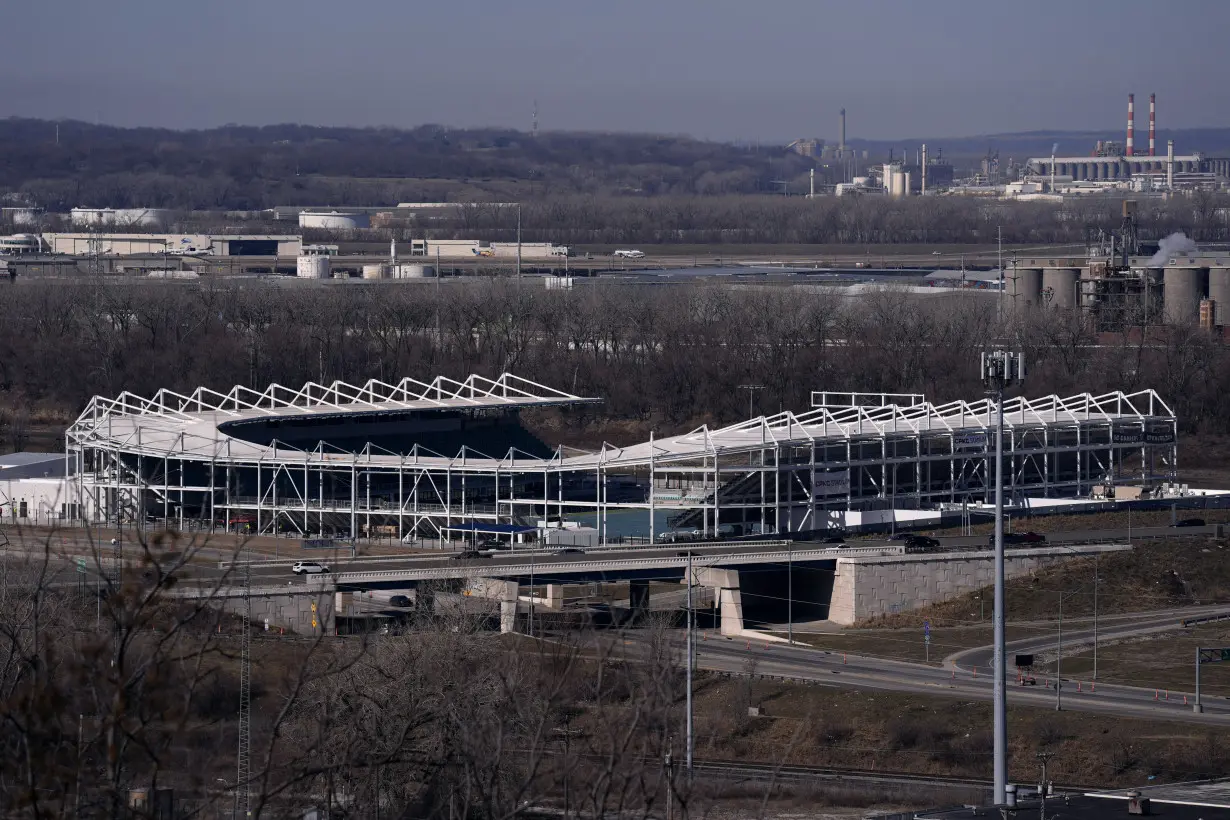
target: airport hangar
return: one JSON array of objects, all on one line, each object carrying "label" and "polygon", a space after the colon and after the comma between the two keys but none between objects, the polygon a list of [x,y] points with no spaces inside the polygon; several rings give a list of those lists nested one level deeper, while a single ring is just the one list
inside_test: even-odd
[{"label": "airport hangar", "polygon": [[[97,522],[165,520],[182,528],[237,528],[252,532],[401,539],[470,537],[482,532],[518,541],[531,536],[539,522],[596,512],[597,541],[608,543],[608,515],[639,509],[646,541],[667,527],[695,527],[705,536],[736,533],[783,537],[839,526],[884,522],[907,511],[990,501],[988,474],[994,450],[994,407],[987,399],[936,405],[911,396],[908,403],[837,406],[833,394],[816,394],[807,413],[784,412],[624,447],[605,445],[595,453],[544,445],[519,423],[522,410],[599,402],[505,374],[425,381],[307,384],[297,390],[275,384],[261,392],[239,385],[224,394],[203,387],[186,396],[166,389],[149,399],[126,393],[115,398],[95,397],[66,433],[67,492],[79,505],[76,516]],[[1097,484],[1151,486],[1175,479],[1177,444],[1175,415],[1153,390],[1014,400],[1004,402],[1007,498],[1087,496]],[[841,394],[851,403],[863,394]]]}]

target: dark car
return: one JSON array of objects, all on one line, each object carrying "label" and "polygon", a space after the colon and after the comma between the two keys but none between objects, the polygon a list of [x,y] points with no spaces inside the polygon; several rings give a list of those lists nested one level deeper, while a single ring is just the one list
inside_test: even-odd
[{"label": "dark car", "polygon": [[584,550],[578,547],[564,547],[555,551],[554,555],[563,555],[584,554]]},{"label": "dark car", "polygon": [[821,542],[827,544],[843,544],[846,540],[846,534],[842,531],[838,531],[822,538]]},{"label": "dark car", "polygon": [[940,542],[936,539],[932,537],[921,535],[910,535],[905,540],[904,545],[907,552],[921,552],[934,551],[940,549]]},{"label": "dark car", "polygon": [[1206,526],[1205,520],[1201,518],[1189,518],[1178,521],[1170,526],[1178,528],[1185,527],[1202,527]]},{"label": "dark car", "polygon": [[452,560],[472,560],[490,558],[489,554],[484,553],[471,549],[457,553],[452,556]]},{"label": "dark car", "polygon": [[[1022,533],[1003,533],[1004,544],[1046,543],[1047,539],[1044,535],[1031,531]],[[988,545],[994,548],[995,540],[994,532],[988,535]]]},{"label": "dark car", "polygon": [[411,600],[405,595],[393,595],[390,599],[390,606],[406,608],[412,606]]}]

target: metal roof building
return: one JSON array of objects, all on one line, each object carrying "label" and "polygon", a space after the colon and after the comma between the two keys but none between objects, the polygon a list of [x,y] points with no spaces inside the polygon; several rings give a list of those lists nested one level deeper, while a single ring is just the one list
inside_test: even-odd
[{"label": "metal roof building", "polygon": [[[269,532],[409,539],[438,536],[482,522],[523,526],[541,518],[593,512],[605,540],[609,511],[647,510],[647,539],[664,526],[782,534],[825,528],[838,512],[892,507],[919,509],[986,498],[995,406],[990,401],[837,406],[824,403],[804,413],[785,412],[622,447],[607,445],[591,452],[544,444],[520,424],[520,411],[597,402],[506,373],[494,379],[473,375],[463,380],[309,384],[296,389],[274,384],[261,393],[239,385],[225,394],[200,387],[189,396],[166,390],[149,399],[126,393],[115,398],[95,397],[66,434],[68,454],[87,515],[98,520],[161,518]],[[1010,497],[1086,495],[1095,484],[1154,484],[1175,477],[1176,423],[1170,408],[1152,391],[1009,400],[1005,404],[1006,490]]]}]

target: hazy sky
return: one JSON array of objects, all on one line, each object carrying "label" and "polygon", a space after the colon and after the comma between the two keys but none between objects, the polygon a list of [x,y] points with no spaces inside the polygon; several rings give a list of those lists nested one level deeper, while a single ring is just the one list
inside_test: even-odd
[{"label": "hazy sky", "polygon": [[430,122],[460,126],[499,125],[529,130],[533,100],[537,97],[542,129],[625,130],[692,134],[701,138],[779,140],[803,135],[835,139],[838,108],[848,108],[850,137],[891,138],[968,135],[1038,129],[1122,129],[1128,91],[1137,93],[1138,131],[1147,128],[1147,94],[1157,92],[1160,127],[1230,126],[1229,0],[840,0],[195,0],[36,0],[6,4],[0,60],[0,116],[67,117],[123,125],[206,127],[232,122],[410,126]]}]

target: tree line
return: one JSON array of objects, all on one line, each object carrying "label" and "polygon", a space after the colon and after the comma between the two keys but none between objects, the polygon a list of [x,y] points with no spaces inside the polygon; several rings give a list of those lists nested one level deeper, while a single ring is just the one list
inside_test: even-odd
[{"label": "tree line", "polygon": [[487,200],[512,194],[516,198],[572,193],[653,195],[669,193],[752,192],[773,190],[772,179],[797,177],[811,167],[811,161],[778,147],[764,150],[673,135],[548,132],[535,137],[508,129],[453,129],[431,124],[412,129],[318,127],[290,125],[255,127],[228,126],[200,131],[142,128],[128,129],[82,123],[11,118],[0,122],[0,190],[20,194],[49,209],[63,211],[73,206],[205,209],[254,209],[297,204],[365,205],[406,201],[436,201],[448,195]]},{"label": "tree line", "polygon": [[806,410],[813,390],[925,393],[934,402],[981,397],[977,355],[994,342],[1025,349],[1030,369],[1028,396],[1155,388],[1175,409],[1185,430],[1225,430],[1230,413],[1230,356],[1218,339],[1193,327],[1154,328],[1147,333],[1095,334],[1081,316],[1050,308],[1017,318],[1008,304],[1000,322],[994,297],[973,292],[922,296],[887,287],[856,296],[824,286],[651,285],[585,281],[571,291],[546,290],[539,279],[446,281],[443,285],[390,283],[295,288],[223,283],[25,282],[7,288],[0,306],[0,404],[9,420],[64,424],[96,394],[114,396],[125,390],[149,397],[164,387],[186,394],[201,385],[223,392],[240,383],[261,391],[270,384],[352,382],[511,372],[572,393],[603,398],[604,404],[529,414],[548,443],[641,441],[652,428],[663,434],[744,419],[749,405],[744,383],[764,385],[754,398],[754,411]]},{"label": "tree line", "polygon": [[[746,244],[795,245],[992,244],[1001,236],[1008,245],[1069,245],[1075,251],[1099,233],[1120,229],[1120,202],[1099,197],[1061,203],[1017,202],[945,196],[897,199],[852,195],[814,198],[767,196],[558,197],[527,202],[521,207],[521,232],[524,241],[548,241],[566,245],[611,245],[620,244],[721,246]],[[1160,238],[1181,230],[1199,242],[1230,241],[1230,197],[1201,191],[1190,198],[1141,201],[1137,223],[1141,238]],[[515,209],[479,204],[416,215],[393,233],[380,234],[386,238],[456,238],[515,241],[517,228]]]}]

